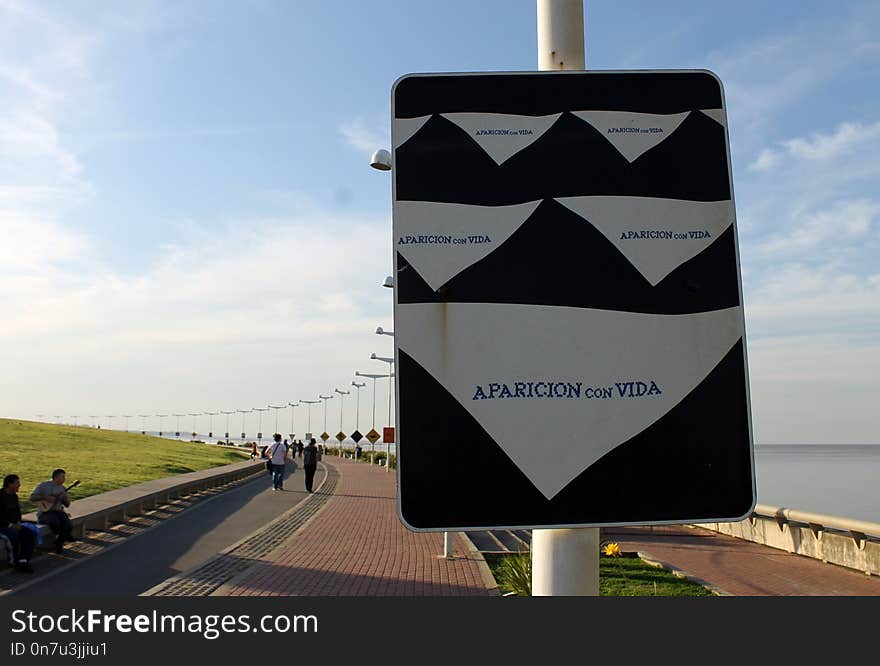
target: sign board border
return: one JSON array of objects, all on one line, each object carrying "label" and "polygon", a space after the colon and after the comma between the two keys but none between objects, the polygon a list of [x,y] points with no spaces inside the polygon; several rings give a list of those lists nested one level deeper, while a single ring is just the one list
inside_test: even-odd
[{"label": "sign board border", "polygon": [[[396,504],[399,521],[408,529],[414,532],[482,531],[498,529],[567,529],[634,526],[643,525],[675,525],[742,521],[752,514],[757,503],[754,445],[754,431],[751,404],[746,329],[744,324],[742,340],[745,386],[746,419],[748,431],[752,502],[748,510],[739,516],[630,522],[537,524],[466,525],[431,527],[415,527],[404,518],[402,503],[402,469],[405,465],[405,457],[400,455],[405,443],[405,432],[401,429],[400,410],[400,383],[395,381],[394,394],[397,408],[394,421],[398,457],[397,472],[398,491]],[[718,84],[722,106],[726,114],[728,107],[723,83],[716,73],[707,69],[643,69],[637,70],[495,71],[471,72],[414,72],[403,75],[393,82],[391,90],[392,160],[394,155],[393,138],[393,124],[396,117],[395,101],[397,88],[402,83],[413,78],[516,76],[602,76],[607,75],[702,74],[711,76]],[[740,308],[745,316],[745,306],[743,295],[740,251],[728,123],[723,123],[730,193],[730,203],[733,215],[734,249],[737,268],[737,284]],[[393,314],[395,325],[398,320],[398,290],[395,282],[393,301]],[[397,199],[396,178],[392,170],[392,205]],[[395,367],[399,367],[398,341],[395,337],[394,348]],[[397,253],[394,251],[394,276],[397,274]]]}]

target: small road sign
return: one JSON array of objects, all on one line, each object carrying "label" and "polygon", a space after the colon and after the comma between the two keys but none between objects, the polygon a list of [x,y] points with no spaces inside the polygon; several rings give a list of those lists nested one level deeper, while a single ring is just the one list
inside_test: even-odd
[{"label": "small road sign", "polygon": [[374,429],[372,429],[367,433],[366,437],[370,442],[371,444],[375,444],[382,436]]},{"label": "small road sign", "polygon": [[383,443],[395,443],[395,427],[384,427],[383,430]]},{"label": "small road sign", "polygon": [[341,443],[347,438],[347,436],[344,432],[340,431],[336,436],[337,441]]},{"label": "small road sign", "polygon": [[323,432],[320,436],[320,437],[325,443],[330,437],[330,436],[327,432]]},{"label": "small road sign", "polygon": [[351,438],[356,444],[360,442],[364,437],[364,436],[359,430],[355,430],[353,434],[352,432]]}]

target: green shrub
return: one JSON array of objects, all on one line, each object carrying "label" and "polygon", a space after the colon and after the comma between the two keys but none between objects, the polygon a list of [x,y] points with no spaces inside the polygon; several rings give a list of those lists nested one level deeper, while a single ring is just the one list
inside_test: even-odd
[{"label": "green shrub", "polygon": [[484,554],[484,559],[489,566],[495,579],[503,593],[519,596],[531,596],[531,556],[529,551],[510,554]]}]

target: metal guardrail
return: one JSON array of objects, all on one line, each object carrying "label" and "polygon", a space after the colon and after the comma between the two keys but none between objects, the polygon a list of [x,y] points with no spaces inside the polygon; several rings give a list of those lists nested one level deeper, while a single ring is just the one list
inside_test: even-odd
[{"label": "metal guardrail", "polygon": [[769,505],[757,504],[752,515],[775,520],[780,527],[786,522],[803,524],[810,527],[815,534],[820,531],[830,529],[847,532],[857,541],[863,541],[869,536],[880,537],[880,523],[803,511]]}]

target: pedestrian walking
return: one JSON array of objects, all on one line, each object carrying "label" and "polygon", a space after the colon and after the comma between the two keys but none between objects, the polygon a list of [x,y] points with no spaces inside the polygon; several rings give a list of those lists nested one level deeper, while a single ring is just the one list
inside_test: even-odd
[{"label": "pedestrian walking", "polygon": [[273,471],[273,490],[283,490],[283,481],[287,455],[287,445],[281,441],[281,435],[277,433],[274,436],[274,443],[271,448],[267,453],[272,465]]},{"label": "pedestrian walking", "polygon": [[257,456],[257,447],[256,442],[253,442],[251,448],[251,459],[254,460]]},{"label": "pedestrian walking", "polygon": [[316,446],[316,441],[313,437],[304,448],[303,453],[303,465],[305,476],[305,487],[307,492],[313,493],[313,482],[317,464],[319,457],[319,452]]}]

